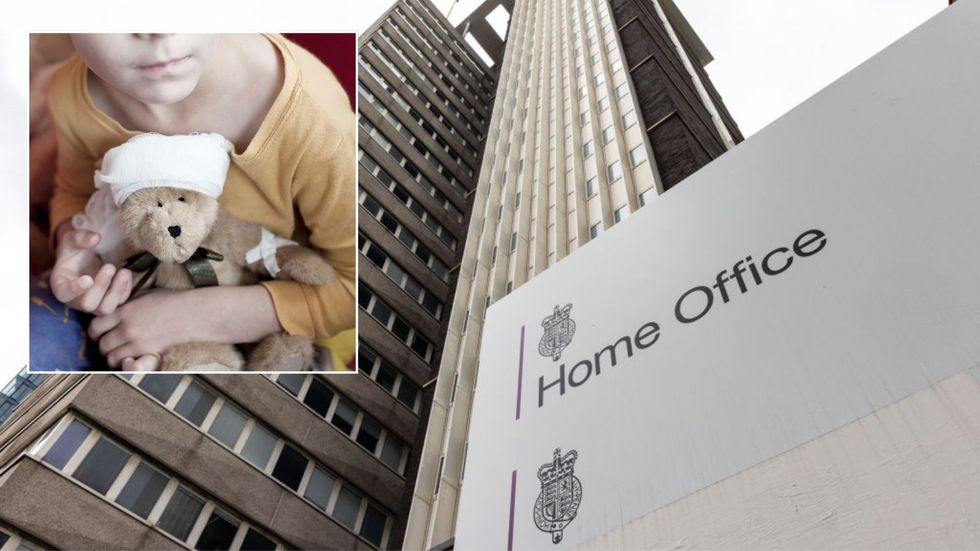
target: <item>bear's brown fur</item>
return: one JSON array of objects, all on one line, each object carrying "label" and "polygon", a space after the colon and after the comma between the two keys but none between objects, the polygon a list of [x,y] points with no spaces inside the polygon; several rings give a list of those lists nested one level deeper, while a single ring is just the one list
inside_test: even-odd
[{"label": "bear's brown fur", "polygon": [[[121,226],[134,250],[149,252],[161,262],[149,282],[155,287],[176,290],[194,288],[194,282],[183,265],[200,246],[223,255],[222,261],[208,260],[220,285],[248,285],[271,277],[261,259],[251,263],[246,262],[246,253],[260,243],[262,230],[260,225],[237,218],[221,210],[216,199],[198,192],[167,187],[152,187],[136,191],[123,203],[120,213]],[[247,364],[233,346],[214,343],[189,343],[173,347],[165,352],[161,359],[161,370],[178,371],[204,364],[220,365],[229,370],[273,371],[310,369],[312,365],[312,338],[279,334],[269,336],[258,345]],[[335,278],[334,270],[321,255],[310,249],[297,245],[287,245],[277,248],[276,257],[280,270],[275,278],[292,280],[311,285],[325,285]]]}]

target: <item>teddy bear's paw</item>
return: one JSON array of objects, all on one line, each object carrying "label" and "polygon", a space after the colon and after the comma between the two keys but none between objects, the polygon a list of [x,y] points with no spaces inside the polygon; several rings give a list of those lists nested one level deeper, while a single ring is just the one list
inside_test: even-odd
[{"label": "teddy bear's paw", "polygon": [[172,347],[164,354],[161,360],[161,371],[179,371],[198,370],[215,371],[219,370],[238,371],[243,369],[244,361],[241,355],[233,346],[213,343],[188,343]]},{"label": "teddy bear's paw", "polygon": [[280,247],[277,251],[277,260],[282,274],[293,280],[310,285],[325,285],[331,282],[335,277],[335,272],[332,266],[320,255],[310,249],[294,245]]},{"label": "teddy bear's paw", "polygon": [[270,336],[263,340],[251,354],[247,367],[251,371],[303,371],[311,369],[313,358],[313,345],[311,337],[299,336],[293,336],[284,333]]}]

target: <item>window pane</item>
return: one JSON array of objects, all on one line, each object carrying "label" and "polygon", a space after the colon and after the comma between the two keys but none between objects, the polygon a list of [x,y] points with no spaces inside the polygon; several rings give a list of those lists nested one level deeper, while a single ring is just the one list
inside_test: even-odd
[{"label": "window pane", "polygon": [[312,408],[315,412],[321,416],[325,416],[330,405],[333,399],[333,392],[325,385],[319,381],[313,380],[304,398],[303,402]]},{"label": "window pane", "polygon": [[229,550],[233,540],[237,532],[240,522],[230,515],[220,510],[215,509],[208,520],[200,536],[196,545],[196,549],[201,550]]},{"label": "window pane", "polygon": [[305,374],[280,374],[277,379],[277,382],[295,396],[298,396],[306,376]]},{"label": "window pane", "polygon": [[328,501],[334,485],[335,479],[323,470],[317,467],[313,472],[311,478],[304,495],[322,509],[325,510]]},{"label": "window pane", "polygon": [[356,416],[356,412],[350,404],[343,400],[340,400],[337,405],[331,423],[345,433],[350,436]]},{"label": "window pane", "polygon": [[418,390],[413,383],[403,378],[398,391],[398,399],[411,409],[414,409]]},{"label": "window pane", "polygon": [[377,247],[372,245],[367,251],[366,255],[376,266],[381,267],[384,263],[386,257],[381,250]]},{"label": "window pane", "polygon": [[75,471],[73,477],[101,494],[105,494],[116,478],[131,455],[105,438],[100,438],[95,445]]},{"label": "window pane", "polygon": [[392,330],[393,334],[403,341],[407,342],[410,332],[410,327],[401,319],[396,317],[393,321],[392,326]]},{"label": "window pane", "polygon": [[371,315],[378,321],[383,325],[387,326],[387,324],[391,316],[391,311],[385,304],[376,301],[371,311]]},{"label": "window pane", "polygon": [[424,359],[428,361],[428,357],[430,344],[424,338],[417,334],[416,334],[410,347],[416,352]]},{"label": "window pane", "polygon": [[201,499],[191,493],[183,486],[177,488],[161,516],[157,524],[159,528],[184,542],[202,510],[204,503]]},{"label": "window pane", "polygon": [[406,275],[404,271],[394,263],[389,263],[388,267],[384,270],[389,277],[399,285],[402,283],[403,279]]},{"label": "window pane", "polygon": [[276,549],[276,544],[264,536],[253,529],[249,528],[240,549],[244,551],[272,551]]},{"label": "window pane", "polygon": [[373,453],[377,446],[380,436],[381,429],[379,425],[365,417],[360,425],[356,439],[357,442]]},{"label": "window pane", "polygon": [[179,383],[183,375],[179,374],[145,374],[138,385],[142,389],[161,402],[165,403],[170,397]]},{"label": "window pane", "polygon": [[232,407],[225,403],[208,432],[230,448],[234,448],[243,429],[247,418]]},{"label": "window pane", "polygon": [[416,299],[417,299],[421,293],[422,289],[419,283],[413,279],[409,278],[406,282],[404,288],[409,295]]},{"label": "window pane", "polygon": [[607,166],[607,173],[608,179],[610,183],[617,181],[622,177],[622,169],[620,161],[615,161]]},{"label": "window pane", "polygon": [[121,505],[139,516],[146,519],[167,483],[168,478],[145,463],[141,462],[123,489],[116,501]]},{"label": "window pane", "polygon": [[192,382],[176,405],[174,410],[196,426],[200,426],[215,401],[215,396],[206,390],[196,382]]},{"label": "window pane", "polygon": [[383,387],[390,392],[394,387],[396,378],[396,374],[392,368],[385,363],[383,361],[380,366],[379,371],[376,377],[376,381]]},{"label": "window pane", "polygon": [[387,438],[382,449],[381,460],[393,469],[400,472],[400,468],[403,446],[396,438]]},{"label": "window pane", "polygon": [[646,150],[644,145],[640,145],[629,151],[629,155],[632,167],[635,167],[640,164],[647,159]]},{"label": "window pane", "polygon": [[334,518],[349,528],[353,529],[356,522],[358,512],[360,505],[360,497],[350,491],[346,487],[342,487],[339,494],[333,513]]},{"label": "window pane", "polygon": [[308,460],[288,445],[284,445],[281,453],[272,472],[273,477],[282,482],[293,490],[297,490],[301,481],[308,462]]},{"label": "window pane", "polygon": [[0,531],[0,547],[1,547],[10,539],[9,535],[2,531]]},{"label": "window pane", "polygon": [[72,456],[90,432],[89,428],[81,423],[73,420],[67,428],[44,456],[43,460],[59,470],[63,469]]},{"label": "window pane", "polygon": [[376,357],[373,351],[363,345],[359,345],[358,352],[359,364],[366,370],[370,371],[370,367],[374,364]]},{"label": "window pane", "polygon": [[384,533],[387,516],[381,511],[372,505],[368,504],[363,522],[361,527],[360,534],[371,543],[380,546]]},{"label": "window pane", "polygon": [[270,433],[262,427],[255,425],[252,429],[241,454],[245,459],[263,471],[268,463],[277,439]]}]

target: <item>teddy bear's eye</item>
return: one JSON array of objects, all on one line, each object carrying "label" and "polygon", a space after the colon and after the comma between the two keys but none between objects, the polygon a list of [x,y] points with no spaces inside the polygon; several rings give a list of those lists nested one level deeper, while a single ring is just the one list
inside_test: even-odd
[{"label": "teddy bear's eye", "polygon": [[181,197],[178,197],[178,201],[182,202],[186,202],[184,197],[183,196],[179,196]]},{"label": "teddy bear's eye", "polygon": [[162,202],[158,201],[157,203],[158,207],[163,207]]}]

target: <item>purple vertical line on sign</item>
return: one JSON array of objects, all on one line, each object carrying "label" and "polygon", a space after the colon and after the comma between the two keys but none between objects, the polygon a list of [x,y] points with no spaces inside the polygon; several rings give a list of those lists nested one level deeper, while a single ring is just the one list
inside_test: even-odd
[{"label": "purple vertical line on sign", "polygon": [[516,482],[517,472],[515,469],[512,473],[509,516],[508,539],[507,551],[512,551],[513,547],[514,523],[515,514]]},{"label": "purple vertical line on sign", "polygon": [[517,387],[516,410],[516,415],[515,420],[520,420],[523,370],[524,347],[525,335],[525,326],[522,325],[521,330],[519,363]]}]

